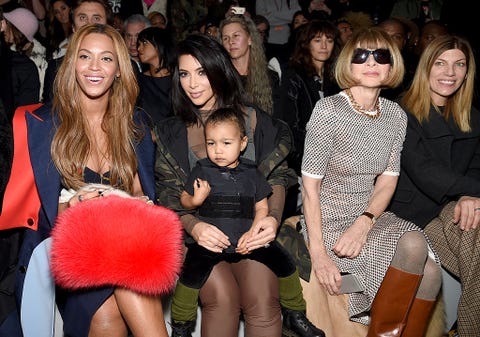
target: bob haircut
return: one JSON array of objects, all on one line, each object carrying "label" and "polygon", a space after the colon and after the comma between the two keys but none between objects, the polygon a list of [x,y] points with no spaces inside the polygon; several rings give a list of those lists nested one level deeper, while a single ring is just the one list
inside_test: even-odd
[{"label": "bob haircut", "polygon": [[141,42],[149,42],[154,47],[157,52],[159,60],[159,65],[160,69],[165,68],[172,72],[173,72],[176,60],[175,49],[173,40],[168,32],[164,29],[157,27],[152,26],[144,29],[139,33],[137,41],[137,48]]},{"label": "bob haircut", "polygon": [[135,74],[132,67],[129,54],[122,36],[111,25],[91,24],[82,27],[72,35],[63,61],[54,82],[54,89],[56,93],[53,100],[53,110],[58,114],[59,124],[52,143],[52,157],[67,186],[77,189],[83,185],[83,179],[81,171],[83,168],[91,146],[86,129],[86,118],[83,113],[80,96],[80,88],[77,82],[75,66],[78,59],[79,49],[85,37],[91,34],[99,34],[104,35],[111,39],[113,44],[113,51],[117,58],[119,75],[113,82],[110,89],[108,106],[102,121],[102,127],[108,135],[108,150],[111,155],[111,165],[110,178],[113,186],[132,193],[133,180],[137,169],[134,142],[142,137],[143,131],[134,125],[133,116],[136,102],[139,91]]},{"label": "bob haircut", "polygon": [[[216,100],[216,108],[225,107],[229,106],[238,111],[242,111],[245,104],[245,95],[240,76],[233,64],[228,53],[220,43],[215,39],[205,34],[193,33],[188,36],[182,41],[178,43],[177,49],[177,53],[179,60],[182,55],[190,55],[196,59],[201,65],[207,76]],[[172,104],[174,112],[178,117],[188,125],[199,122],[199,109],[191,101],[186,94],[181,86],[180,79],[180,71],[177,63],[172,79]]]},{"label": "bob haircut", "polygon": [[403,59],[399,48],[388,34],[376,27],[364,28],[356,31],[352,37],[345,45],[339,54],[335,68],[335,77],[339,86],[343,89],[352,87],[358,85],[357,81],[352,75],[351,66],[351,62],[355,49],[362,48],[371,50],[380,49],[378,48],[390,50],[392,62],[389,74],[382,85],[383,88],[394,88],[402,83],[405,71]]},{"label": "bob haircut", "polygon": [[451,115],[458,127],[464,132],[471,131],[470,119],[470,115],[473,99],[476,65],[472,48],[468,41],[462,37],[454,35],[442,35],[434,39],[424,50],[420,58],[414,78],[410,87],[406,92],[401,101],[402,106],[408,111],[413,114],[420,123],[428,119],[430,110],[432,103],[429,77],[432,68],[439,57],[446,51],[456,49],[460,50],[465,56],[467,71],[467,75],[459,89],[448,98],[443,115],[447,118]]}]

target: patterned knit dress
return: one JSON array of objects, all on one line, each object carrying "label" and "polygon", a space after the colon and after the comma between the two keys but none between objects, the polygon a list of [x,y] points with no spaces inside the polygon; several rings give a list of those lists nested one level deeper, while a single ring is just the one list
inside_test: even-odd
[{"label": "patterned knit dress", "polygon": [[[374,187],[375,180],[378,175],[387,175],[398,176],[400,171],[400,157],[406,130],[407,118],[405,113],[398,104],[380,97],[380,117],[371,118],[356,111],[344,91],[339,94],[327,97],[318,101],[307,126],[304,157],[302,163],[302,174],[313,178],[322,179],[320,198],[322,217],[322,231],[327,252],[342,272],[349,272],[357,275],[366,288],[363,292],[349,294],[349,315],[352,320],[365,324],[369,323],[368,312],[394,254],[398,240],[406,231],[422,231],[419,227],[388,212],[382,214],[368,234],[367,241],[358,257],[353,259],[340,258],[333,253],[332,248],[339,237],[366,209]],[[438,261],[430,247],[430,255]]]}]

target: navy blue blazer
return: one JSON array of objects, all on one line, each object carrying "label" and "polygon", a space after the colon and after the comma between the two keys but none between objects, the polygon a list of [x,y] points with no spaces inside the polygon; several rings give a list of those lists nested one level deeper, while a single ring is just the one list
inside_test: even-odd
[{"label": "navy blue blazer", "polygon": [[[26,114],[28,141],[31,162],[35,180],[41,203],[38,220],[38,231],[26,229],[24,237],[24,241],[19,256],[16,291],[18,301],[20,301],[26,269],[34,248],[41,242],[48,237],[54,225],[58,210],[58,199],[62,188],[60,175],[53,163],[50,153],[50,149],[55,130],[55,117],[52,113],[50,105],[44,105],[33,112]],[[135,116],[135,122],[145,125],[145,134],[143,138],[136,146],[139,178],[143,191],[151,200],[155,200],[154,168],[155,158],[155,148],[150,131],[143,121],[145,116],[138,110]]]}]

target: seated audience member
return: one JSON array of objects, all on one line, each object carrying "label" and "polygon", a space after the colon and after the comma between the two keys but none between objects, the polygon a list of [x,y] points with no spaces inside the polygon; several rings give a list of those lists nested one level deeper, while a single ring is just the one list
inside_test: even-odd
[{"label": "seated audience member", "polygon": [[441,274],[439,260],[421,229],[413,223],[405,220],[386,210],[395,190],[400,170],[400,156],[407,124],[407,117],[401,107],[396,103],[380,96],[381,88],[395,87],[402,81],[404,69],[401,53],[394,41],[382,30],[375,28],[357,30],[339,54],[335,69],[335,75],[338,85],[345,90],[319,100],[306,127],[305,149],[302,162],[303,206],[305,221],[302,225],[306,230],[306,240],[310,254],[312,267],[311,276],[331,295],[339,294],[343,282],[342,273],[354,274],[361,286],[348,295],[349,316],[350,320],[368,325],[368,337],[394,336],[411,337],[423,337],[441,285]]},{"label": "seated audience member", "polygon": [[[263,229],[252,237],[246,247],[251,251],[262,248],[274,239],[281,220],[286,189],[294,179],[291,171],[287,165],[286,158],[291,148],[291,136],[287,125],[283,122],[272,118],[266,113],[250,104],[245,98],[239,74],[231,62],[230,56],[218,41],[204,34],[192,34],[178,44],[178,62],[173,76],[172,95],[172,106],[176,116],[165,120],[154,129],[157,142],[156,169],[156,190],[159,203],[177,211],[180,215],[186,234],[186,243],[196,242],[204,248],[212,252],[220,253],[223,246],[230,244],[227,236],[216,227],[197,218],[193,211],[185,210],[180,203],[180,196],[185,187],[187,175],[197,162],[207,156],[203,124],[208,116],[216,109],[229,107],[243,111],[249,144],[241,157],[253,160],[267,180],[273,191],[268,199],[269,215],[257,224]],[[259,262],[248,259],[217,263],[199,293],[202,309],[201,335],[205,337],[238,336],[240,313],[244,315],[246,336],[280,336],[282,327],[281,310],[278,295],[278,278],[269,268]],[[290,316],[289,322],[301,328],[303,322]],[[187,325],[184,336],[190,336],[191,326]]]},{"label": "seated audience member", "polygon": [[72,32],[72,25],[70,13],[71,9],[69,0],[54,0],[49,3],[48,11],[47,42],[48,40],[47,57],[49,60],[58,58],[64,55],[68,43],[68,39]]},{"label": "seated audience member", "polygon": [[298,36],[294,50],[287,69],[284,73],[275,104],[274,117],[282,119],[290,125],[294,141],[294,149],[288,158],[289,166],[295,170],[299,178],[300,185],[288,191],[284,219],[299,212],[301,201],[300,189],[301,183],[301,161],[303,157],[306,127],[314,107],[319,99],[339,92],[340,90],[336,84],[333,73],[334,65],[339,48],[337,44],[338,32],[334,24],[326,20],[312,20],[304,26]]},{"label": "seated audience member", "polygon": [[273,96],[276,89],[278,88],[280,80],[277,72],[268,68],[267,60],[259,34],[253,21],[248,17],[241,15],[235,15],[224,19],[220,24],[220,35],[221,41],[224,47],[228,52],[232,61],[244,84],[245,90],[249,101],[270,114],[273,114]]},{"label": "seated audience member", "polygon": [[160,123],[163,119],[172,115],[171,106],[171,77],[176,60],[174,46],[171,36],[166,30],[156,27],[150,27],[141,31],[138,36],[137,42],[138,56],[141,63],[148,69],[137,75],[140,92],[138,99],[139,106],[143,108],[150,117],[153,123]]},{"label": "seated audience member", "polygon": [[[189,244],[182,271],[172,299],[172,327],[175,337],[182,335],[174,332],[186,326],[193,326],[196,315],[199,290],[204,284],[214,266],[222,261],[238,261],[242,259],[250,259],[266,264],[279,278],[280,298],[284,320],[284,330],[301,337],[325,337],[325,333],[309,322],[305,316],[306,305],[302,292],[298,271],[292,258],[286,250],[275,240],[261,248],[251,251],[247,247],[249,241],[261,230],[259,225],[268,214],[268,197],[272,190],[266,179],[258,170],[254,161],[239,157],[249,143],[246,133],[244,112],[228,108],[221,108],[211,113],[205,121],[205,141],[207,148],[207,158],[198,161],[190,173],[185,188],[180,197],[181,205],[188,210],[195,210],[199,219],[213,225],[227,235],[230,245],[221,245],[222,253],[212,252],[195,243]],[[302,326],[291,323],[294,321],[302,322]]]},{"label": "seated audience member", "polygon": [[[14,97],[14,107],[38,103],[41,90],[41,84],[40,77],[46,66],[46,62],[45,55],[41,55],[34,53],[34,36],[38,29],[38,20],[32,12],[24,8],[17,8],[11,11],[3,13],[3,17],[0,29],[4,38],[4,42],[11,50],[10,57],[11,67],[12,85]],[[42,47],[44,52],[46,48]],[[38,61],[38,67],[35,62]]]},{"label": "seated audience member", "polygon": [[480,323],[478,316],[480,309],[480,158],[480,113],[472,104],[474,85],[475,63],[473,51],[468,41],[458,36],[443,35],[431,41],[421,55],[415,76],[411,85],[400,102],[408,117],[407,135],[403,147],[399,182],[389,209],[398,215],[415,223],[426,232],[439,256],[443,266],[460,280],[462,289],[458,308],[458,337],[480,336]]},{"label": "seated audience member", "polygon": [[[102,188],[84,189],[85,185],[90,183],[111,185],[137,198],[154,198],[154,144],[142,112],[135,108],[138,91],[136,80],[122,36],[110,25],[93,24],[84,26],[73,34],[68,46],[65,57],[54,83],[56,91],[53,106],[47,105],[26,113],[26,130],[29,139],[28,146],[34,181],[40,197],[39,208],[31,209],[35,227],[25,228],[18,258],[16,277],[16,290],[17,302],[22,304],[22,328],[27,336],[46,336],[42,319],[54,311],[47,301],[35,302],[35,298],[45,299],[47,289],[56,295],[57,304],[62,317],[64,334],[72,337],[99,336],[127,336],[129,331],[136,336],[167,336],[160,296],[149,293],[150,289],[138,290],[129,286],[129,281],[122,281],[121,271],[111,270],[109,274],[119,275],[119,283],[102,282],[101,275],[96,282],[77,280],[82,283],[79,287],[66,288],[58,284],[55,290],[50,274],[49,258],[45,249],[39,252],[35,249],[49,239],[56,228],[58,217],[76,212],[83,206],[93,209],[100,200]],[[102,73],[102,80],[97,82],[95,74]],[[124,242],[125,251],[130,251],[129,243]],[[41,256],[47,263],[39,264]],[[129,269],[128,259],[124,266]],[[83,213],[88,222],[88,213]],[[102,235],[93,232],[93,237]],[[86,254],[90,246],[86,243]],[[36,310],[34,316],[28,316]]]},{"label": "seated audience member", "polygon": [[141,31],[151,26],[151,24],[147,17],[141,14],[134,14],[126,18],[124,22],[124,36],[125,42],[128,48],[129,54],[133,65],[138,74],[143,72],[143,67],[139,59],[137,45],[138,36]]},{"label": "seated audience member", "polygon": [[163,14],[157,11],[153,11],[148,14],[147,17],[151,24],[151,26],[158,27],[164,29],[167,27],[167,20]]},{"label": "seated audience member", "polygon": [[[72,30],[75,31],[85,25],[94,23],[103,24],[113,24],[113,17],[109,3],[105,0],[77,0],[72,4],[71,11],[71,20],[73,23]],[[41,98],[44,103],[51,103],[53,96],[53,84],[58,70],[64,58],[59,56],[58,58],[49,61],[45,74],[43,93]]]}]

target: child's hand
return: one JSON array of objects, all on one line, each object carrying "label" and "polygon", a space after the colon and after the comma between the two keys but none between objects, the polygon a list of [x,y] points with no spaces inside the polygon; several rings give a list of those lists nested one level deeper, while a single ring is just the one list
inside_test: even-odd
[{"label": "child's hand", "polygon": [[237,245],[236,252],[243,255],[251,253],[247,247],[247,243],[248,241],[252,236],[252,231],[250,228],[250,230],[243,234],[239,240]]},{"label": "child's hand", "polygon": [[208,181],[197,178],[194,183],[194,192],[193,199],[195,204],[199,205],[203,204],[204,201],[208,196],[211,190],[211,188],[208,182]]}]

